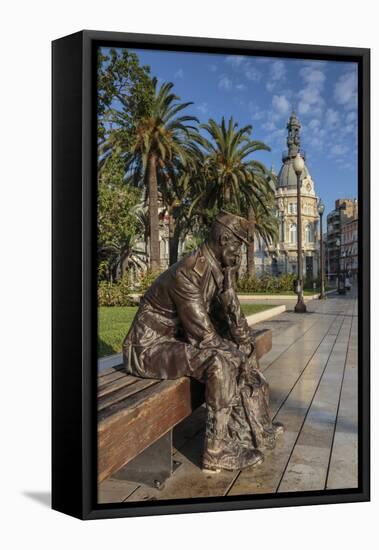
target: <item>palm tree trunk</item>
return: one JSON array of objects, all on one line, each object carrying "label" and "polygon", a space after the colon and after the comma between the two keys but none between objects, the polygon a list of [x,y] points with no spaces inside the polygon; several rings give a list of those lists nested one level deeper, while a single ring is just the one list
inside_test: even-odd
[{"label": "palm tree trunk", "polygon": [[248,214],[249,227],[248,234],[247,257],[247,272],[248,276],[253,276],[255,273],[255,263],[254,259],[255,251],[255,219],[253,207],[249,207]]},{"label": "palm tree trunk", "polygon": [[180,233],[180,229],[179,225],[173,215],[170,215],[169,220],[169,265],[172,265],[178,261],[178,252]]},{"label": "palm tree trunk", "polygon": [[146,182],[148,187],[149,197],[149,219],[150,231],[149,235],[150,247],[150,268],[157,271],[160,267],[160,257],[159,234],[158,198],[157,167],[157,161],[156,156],[153,152],[149,157],[147,165],[146,178]]},{"label": "palm tree trunk", "polygon": [[231,191],[229,186],[228,184],[225,188],[224,197],[224,206],[228,211],[229,204],[231,200]]}]

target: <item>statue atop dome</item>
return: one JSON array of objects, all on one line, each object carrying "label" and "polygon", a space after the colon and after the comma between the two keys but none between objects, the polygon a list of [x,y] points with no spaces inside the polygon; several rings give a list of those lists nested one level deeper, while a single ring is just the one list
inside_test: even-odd
[{"label": "statue atop dome", "polygon": [[287,124],[288,136],[287,134],[288,157],[292,158],[296,156],[300,151],[300,131],[301,125],[294,111],[292,113]]},{"label": "statue atop dome", "polygon": [[[305,155],[300,146],[300,131],[301,125],[294,110],[293,110],[286,126],[288,131],[287,138],[287,144],[288,150],[284,152],[282,158],[283,164],[279,172],[277,182],[277,188],[296,188],[297,180],[293,165],[293,159],[299,154],[305,159]],[[302,181],[306,178],[311,178],[306,164],[304,164],[304,169],[302,175]]]}]

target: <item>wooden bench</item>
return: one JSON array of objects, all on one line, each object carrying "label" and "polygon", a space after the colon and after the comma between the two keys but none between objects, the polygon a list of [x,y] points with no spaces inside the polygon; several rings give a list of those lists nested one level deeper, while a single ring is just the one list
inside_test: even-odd
[{"label": "wooden bench", "polygon": [[[122,365],[117,365],[99,372],[98,379],[98,483],[113,475],[132,481],[137,481],[158,487],[173,473],[172,455],[172,429],[189,415],[204,402],[204,385],[187,377],[174,380],[157,380],[137,378],[126,374]],[[257,357],[261,357],[272,348],[272,334],[269,329],[254,331]]]}]

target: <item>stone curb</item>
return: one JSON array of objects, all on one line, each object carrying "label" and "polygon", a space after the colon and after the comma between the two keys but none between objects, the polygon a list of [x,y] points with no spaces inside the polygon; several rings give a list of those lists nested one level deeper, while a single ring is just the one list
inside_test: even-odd
[{"label": "stone curb", "polygon": [[[241,303],[247,301],[254,301],[277,300],[293,300],[291,301],[298,299],[296,294],[291,295],[269,294],[252,295],[244,294],[245,295],[238,294],[238,298]],[[316,294],[304,296],[304,301],[308,301],[318,299],[320,293],[316,293]],[[326,291],[325,294],[327,295],[337,291],[333,288],[332,290]]]},{"label": "stone curb", "polygon": [[286,306],[284,305],[279,305],[263,311],[250,315],[246,317],[248,324],[251,325],[267,320],[282,313],[286,311]]}]

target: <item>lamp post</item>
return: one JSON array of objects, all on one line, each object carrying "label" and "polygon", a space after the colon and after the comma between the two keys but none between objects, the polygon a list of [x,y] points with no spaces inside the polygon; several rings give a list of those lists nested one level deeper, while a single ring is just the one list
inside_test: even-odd
[{"label": "lamp post", "polygon": [[345,288],[344,281],[342,281],[341,267],[340,268],[341,258],[341,242],[339,238],[337,238],[336,243],[336,245],[338,249],[338,260],[337,273],[338,287],[337,285],[338,290],[338,294],[346,294],[346,292]]},{"label": "lamp post", "polygon": [[[279,216],[280,230],[279,239],[280,243],[284,243],[284,211],[280,209]],[[278,244],[277,249],[279,258],[280,258],[281,263],[282,263],[284,252],[282,247]],[[287,269],[285,257],[284,256],[285,268],[285,272],[287,272]]]},{"label": "lamp post", "polygon": [[346,294],[344,269],[341,271],[340,262],[341,264],[341,254],[342,236],[343,232],[342,229],[342,210],[346,210],[346,204],[342,203],[338,208],[339,212],[339,229],[340,239],[337,239],[338,243],[338,280],[338,294],[342,295]]},{"label": "lamp post", "polygon": [[324,290],[324,262],[323,239],[323,227],[322,223],[323,215],[325,207],[320,198],[318,205],[318,213],[320,217],[320,292],[319,299],[325,299],[326,296]]},{"label": "lamp post", "polygon": [[303,297],[303,276],[302,253],[302,235],[301,212],[301,175],[304,169],[304,161],[298,152],[296,156],[293,160],[293,167],[297,177],[297,257],[298,277],[296,287],[296,291],[298,298],[295,306],[294,311],[298,313],[302,313],[306,312],[306,308]]}]

